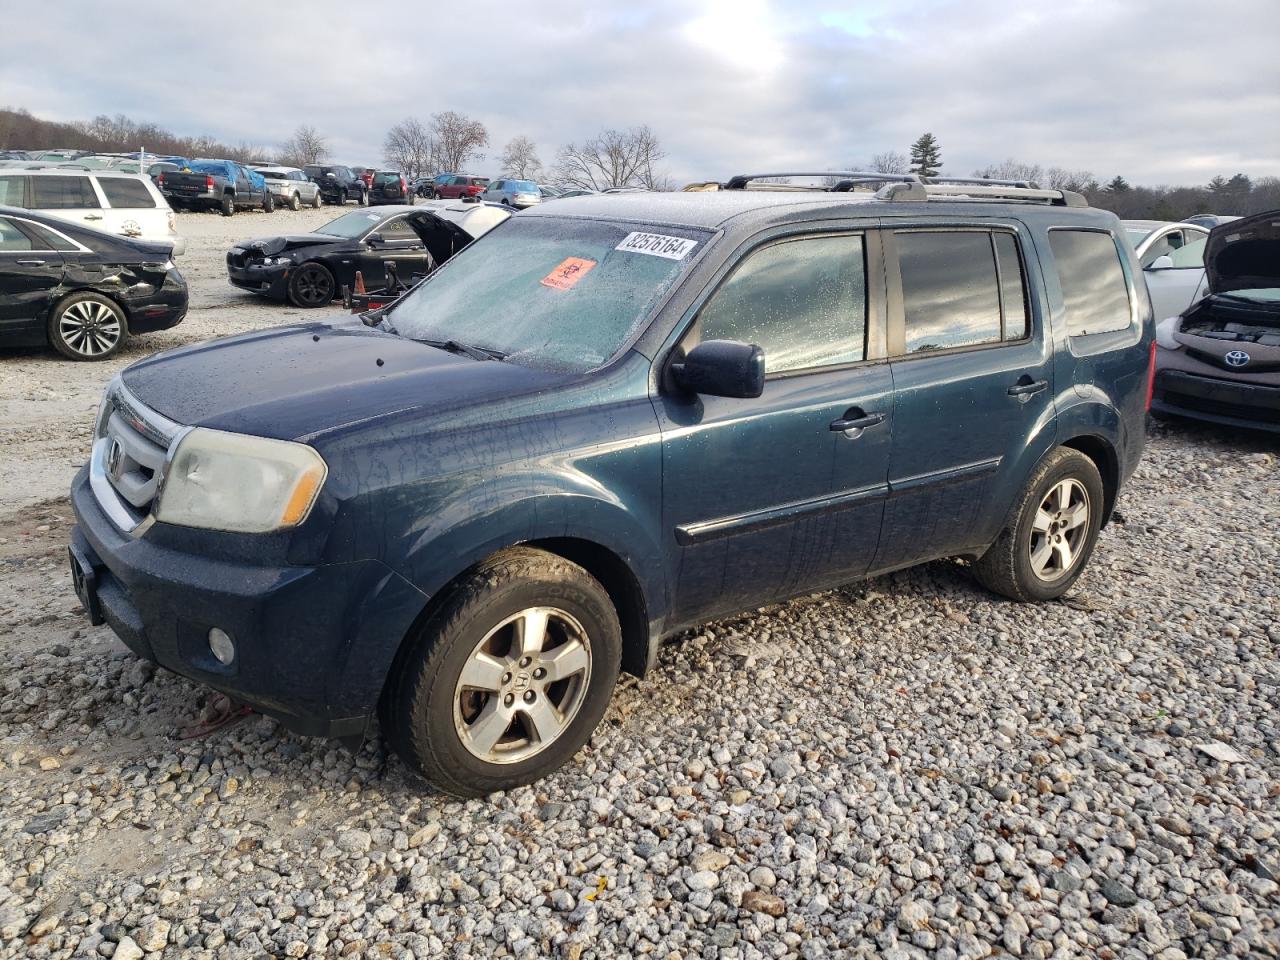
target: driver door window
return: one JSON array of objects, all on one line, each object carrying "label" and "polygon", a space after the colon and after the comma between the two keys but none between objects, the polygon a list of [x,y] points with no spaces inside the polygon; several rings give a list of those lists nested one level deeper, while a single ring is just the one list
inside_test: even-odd
[{"label": "driver door window", "polygon": [[421,239],[404,217],[400,217],[382,223],[376,232],[380,235],[385,244],[401,247],[422,243]]}]

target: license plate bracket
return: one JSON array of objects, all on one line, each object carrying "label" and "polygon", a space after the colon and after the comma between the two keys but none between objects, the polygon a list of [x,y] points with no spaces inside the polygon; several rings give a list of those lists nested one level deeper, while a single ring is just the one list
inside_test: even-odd
[{"label": "license plate bracket", "polygon": [[84,554],[73,545],[68,545],[68,559],[73,587],[89,618],[91,625],[97,626],[105,622],[99,598],[96,574],[92,565]]}]

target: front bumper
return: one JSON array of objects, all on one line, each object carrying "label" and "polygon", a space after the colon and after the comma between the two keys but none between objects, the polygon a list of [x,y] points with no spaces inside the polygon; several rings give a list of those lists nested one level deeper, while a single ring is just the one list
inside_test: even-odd
[{"label": "front bumper", "polygon": [[1179,370],[1164,369],[1157,371],[1151,407],[1154,412],[1197,419],[1226,425],[1280,432],[1280,387],[1245,382],[1217,377],[1204,376]]},{"label": "front bumper", "polygon": [[228,262],[228,280],[235,286],[281,301],[287,299],[288,276],[293,264],[282,265],[278,264],[268,265],[252,262],[239,266],[234,265]]},{"label": "front bumper", "polygon": [[[377,704],[389,659],[425,602],[425,596],[376,560],[313,566],[277,566],[183,552],[149,542],[145,527],[141,537],[122,532],[105,515],[91,489],[86,468],[77,475],[70,492],[77,525],[71,532],[72,555],[78,555],[89,573],[90,594],[81,596],[92,615],[95,611],[136,655],[247,703],[301,734],[339,737],[360,736]],[[230,665],[220,664],[208,648],[208,631],[215,625],[233,636],[237,654]]]}]

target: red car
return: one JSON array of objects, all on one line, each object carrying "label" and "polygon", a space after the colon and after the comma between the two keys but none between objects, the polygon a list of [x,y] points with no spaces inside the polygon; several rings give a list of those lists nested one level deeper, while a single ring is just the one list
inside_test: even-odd
[{"label": "red car", "polygon": [[373,188],[373,180],[376,172],[374,168],[358,167],[351,167],[353,174],[365,182],[366,190]]},{"label": "red car", "polygon": [[469,175],[447,174],[441,174],[434,179],[432,187],[433,196],[437,198],[454,199],[466,196],[477,196],[486,189],[490,181],[488,177]]}]

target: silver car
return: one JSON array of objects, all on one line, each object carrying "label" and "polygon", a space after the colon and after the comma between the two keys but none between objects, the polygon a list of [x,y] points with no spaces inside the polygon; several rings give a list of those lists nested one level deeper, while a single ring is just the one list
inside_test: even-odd
[{"label": "silver car", "polygon": [[1156,321],[1179,315],[1207,293],[1204,265],[1205,247],[1209,231],[1194,224],[1139,220],[1125,220],[1123,226],[1136,251],[1150,295]]},{"label": "silver car", "polygon": [[523,209],[539,204],[542,200],[542,195],[537,184],[530,180],[507,179],[499,179],[489,183],[485,191],[480,195],[482,200],[501,204],[519,209]]},{"label": "silver car", "polygon": [[296,211],[304,204],[317,208],[323,203],[318,184],[308,178],[303,170],[291,167],[270,166],[252,168],[265,178],[269,190],[275,197],[277,204],[286,205]]}]

